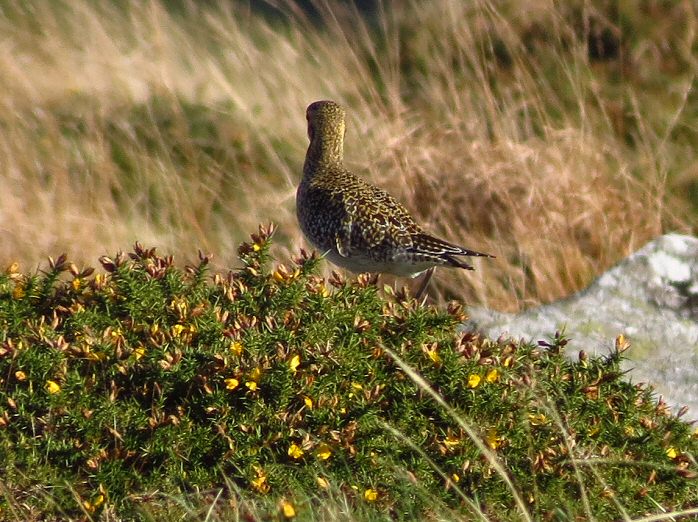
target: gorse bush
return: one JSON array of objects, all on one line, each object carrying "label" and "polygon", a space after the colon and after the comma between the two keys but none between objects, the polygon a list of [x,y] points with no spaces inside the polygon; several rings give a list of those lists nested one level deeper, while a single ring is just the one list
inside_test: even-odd
[{"label": "gorse bush", "polygon": [[[132,253],[100,258],[103,270],[80,269],[61,256],[38,274],[22,274],[14,264],[0,278],[0,447],[4,497],[0,502],[0,517],[13,519],[91,517],[106,511],[121,520],[152,512],[174,520],[178,497],[196,494],[209,498],[222,489],[229,501],[244,497],[268,499],[267,509],[288,517],[309,512],[338,493],[351,505],[393,518],[416,519],[448,511],[452,517],[510,519],[556,515],[562,519],[591,516],[606,520],[698,505],[697,471],[698,433],[654,399],[650,389],[625,381],[618,367],[625,340],[618,338],[618,351],[608,358],[571,360],[562,355],[568,340],[559,335],[539,346],[489,340],[457,329],[465,314],[454,302],[444,311],[418,303],[403,291],[381,290],[366,274],[349,283],[336,273],[326,280],[316,275],[318,258],[301,253],[290,266],[271,263],[269,256],[271,228],[263,227],[238,249],[243,266],[226,274],[209,274],[207,255],[181,271],[170,258],[137,245]],[[503,467],[523,507],[494,465]],[[430,393],[433,388],[453,410],[441,406]],[[416,371],[432,388],[414,381]]]}]

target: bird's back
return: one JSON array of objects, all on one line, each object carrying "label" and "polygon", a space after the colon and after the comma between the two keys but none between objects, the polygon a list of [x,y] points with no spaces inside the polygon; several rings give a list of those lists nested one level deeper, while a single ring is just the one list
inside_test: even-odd
[{"label": "bird's back", "polygon": [[404,207],[385,191],[368,183],[347,170],[342,164],[322,167],[302,181],[297,192],[297,210],[299,222],[306,237],[321,251],[337,250],[336,238],[348,232],[348,254],[361,255],[380,261],[388,259],[395,248],[411,246],[411,236],[421,233],[421,230]]}]

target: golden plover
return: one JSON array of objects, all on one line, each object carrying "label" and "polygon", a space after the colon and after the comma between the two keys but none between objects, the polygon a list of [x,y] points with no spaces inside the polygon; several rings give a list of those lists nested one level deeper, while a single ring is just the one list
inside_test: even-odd
[{"label": "golden plover", "polygon": [[343,164],[343,145],[345,133],[345,110],[334,101],[317,101],[307,107],[309,145],[303,169],[303,176],[296,193],[297,217],[302,231],[311,244],[333,263],[356,273],[364,272],[387,273],[399,276],[415,277],[424,272],[428,272],[417,293],[418,298],[424,291],[436,266],[455,267],[470,270],[474,268],[461,260],[458,256],[494,256],[465,248],[435,237],[423,231],[404,207],[385,191],[368,183],[347,170]]}]

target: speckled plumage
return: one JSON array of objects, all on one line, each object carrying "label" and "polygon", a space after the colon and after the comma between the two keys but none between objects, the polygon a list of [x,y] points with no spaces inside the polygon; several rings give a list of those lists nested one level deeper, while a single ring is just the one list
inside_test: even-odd
[{"label": "speckled plumage", "polygon": [[460,260],[459,256],[492,256],[455,245],[425,233],[404,207],[385,191],[368,183],[350,172],[343,166],[343,143],[345,131],[345,110],[333,101],[317,101],[307,108],[308,132],[310,142],[303,170],[303,176],[297,191],[297,216],[301,229],[310,243],[333,263],[354,272],[377,272],[413,277],[435,266],[457,267],[472,270],[471,266]]}]

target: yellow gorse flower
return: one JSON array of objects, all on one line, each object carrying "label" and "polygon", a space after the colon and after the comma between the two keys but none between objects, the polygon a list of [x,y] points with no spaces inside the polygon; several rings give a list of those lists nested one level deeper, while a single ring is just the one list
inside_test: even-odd
[{"label": "yellow gorse flower", "polygon": [[272,274],[273,278],[276,282],[281,283],[295,279],[300,275],[300,269],[297,269],[290,273],[284,264],[279,264],[277,268]]},{"label": "yellow gorse flower", "polygon": [[260,468],[257,472],[257,478],[250,481],[250,483],[254,489],[255,489],[260,493],[267,493],[269,490],[269,484],[267,481],[267,475]]},{"label": "yellow gorse flower", "polygon": [[234,341],[236,342],[233,342],[230,348],[231,352],[232,352],[236,355],[241,355],[243,351],[243,344],[238,341]]},{"label": "yellow gorse flower", "polygon": [[504,437],[499,436],[494,429],[489,429],[486,435],[485,440],[490,449],[495,450],[499,448],[504,442]]},{"label": "yellow gorse flower", "polygon": [[373,502],[377,500],[378,496],[378,491],[372,488],[371,488],[364,490],[364,499],[369,502]]},{"label": "yellow gorse flower", "polygon": [[480,375],[476,374],[471,374],[468,379],[468,383],[467,383],[469,388],[475,388],[480,385],[481,379]]},{"label": "yellow gorse flower", "polygon": [[620,353],[624,352],[625,351],[630,347],[630,343],[627,339],[624,334],[621,334],[616,337],[615,342],[615,349]]},{"label": "yellow gorse flower", "polygon": [[329,459],[332,453],[329,445],[325,443],[320,443],[317,448],[315,454],[317,458],[324,461]]},{"label": "yellow gorse flower", "polygon": [[489,383],[493,383],[498,381],[500,376],[500,373],[498,369],[494,368],[493,367],[486,375],[485,380]]},{"label": "yellow gorse flower", "polygon": [[304,402],[306,406],[308,409],[312,409],[313,407],[313,400],[309,397],[308,396],[304,396]]},{"label": "yellow gorse flower", "polygon": [[296,373],[297,369],[301,362],[300,357],[300,356],[296,354],[291,359],[289,363],[290,370],[294,373]]},{"label": "yellow gorse flower", "polygon": [[254,381],[247,381],[245,384],[246,387],[251,391],[256,391],[258,387],[257,383]]},{"label": "yellow gorse flower", "polygon": [[448,447],[452,447],[458,445],[461,441],[460,439],[452,435],[448,435],[443,441],[444,444]]},{"label": "yellow gorse flower", "polygon": [[61,388],[59,384],[52,380],[48,380],[45,387],[49,394],[56,394],[60,392]]},{"label": "yellow gorse flower", "polygon": [[288,519],[293,518],[297,515],[294,507],[292,503],[284,499],[281,502],[281,510],[284,517]]},{"label": "yellow gorse flower", "polygon": [[226,389],[230,390],[234,390],[235,389],[239,386],[239,382],[238,379],[234,378],[228,378],[223,380],[226,386]]},{"label": "yellow gorse flower", "polygon": [[188,304],[185,299],[180,297],[176,297],[171,300],[170,304],[170,308],[171,308],[178,312],[180,317],[186,317],[188,310]]},{"label": "yellow gorse flower", "polygon": [[15,372],[15,377],[19,382],[26,380],[27,377],[25,372],[24,372],[20,370]]},{"label": "yellow gorse flower", "polygon": [[441,359],[436,348],[429,350],[426,351],[426,352],[430,360],[437,366],[441,364]]},{"label": "yellow gorse flower", "polygon": [[103,504],[104,500],[104,494],[100,494],[92,501],[85,500],[83,503],[83,506],[87,512],[93,513],[97,508]]},{"label": "yellow gorse flower", "polygon": [[24,297],[26,293],[22,284],[17,284],[13,290],[12,295],[13,299],[20,299]]},{"label": "yellow gorse flower", "polygon": [[667,457],[673,460],[674,459],[679,455],[678,451],[672,445],[665,450],[665,455],[666,453]]},{"label": "yellow gorse flower", "polygon": [[185,326],[181,324],[176,324],[172,326],[172,333],[173,337],[179,337],[185,329]]},{"label": "yellow gorse flower", "polygon": [[292,458],[296,460],[300,459],[303,456],[304,452],[301,447],[294,443],[292,443],[289,448],[287,454]]},{"label": "yellow gorse flower", "polygon": [[542,413],[529,413],[528,415],[529,423],[533,426],[537,426],[547,424],[548,420],[546,416]]}]

